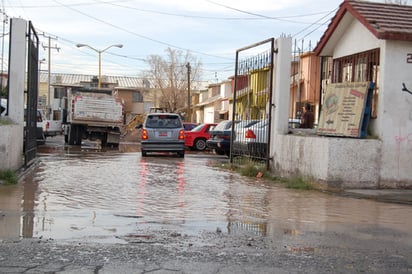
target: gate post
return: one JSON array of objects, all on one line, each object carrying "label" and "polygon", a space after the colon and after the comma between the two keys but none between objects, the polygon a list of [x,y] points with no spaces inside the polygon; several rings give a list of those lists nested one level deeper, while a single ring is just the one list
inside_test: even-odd
[{"label": "gate post", "polygon": [[[16,123],[22,125],[22,132],[21,136],[23,137],[24,108],[25,73],[26,66],[26,36],[27,24],[25,20],[17,18],[11,18],[10,36],[9,63],[9,98],[8,103],[9,107],[8,112],[8,116]],[[23,145],[23,138],[21,142]]]},{"label": "gate post", "polygon": [[9,75],[8,86],[9,86],[8,93],[8,116],[17,125],[14,129],[13,138],[6,139],[8,143],[7,147],[10,148],[9,155],[9,160],[14,162],[9,164],[12,169],[16,170],[22,167],[23,163],[22,157],[23,153],[24,135],[24,95],[25,85],[26,53],[26,36],[27,24],[25,20],[17,18],[12,18],[10,26],[9,66],[8,77]]},{"label": "gate post", "polygon": [[290,77],[292,56],[291,48],[292,50],[292,41],[291,37],[281,37],[276,40],[277,52],[274,56],[274,78],[272,104],[274,108],[273,114],[273,118],[271,121],[271,134],[272,138],[271,145],[269,149],[269,157],[274,160],[275,150],[277,143],[277,135],[284,135],[288,133],[288,125],[290,98]]}]

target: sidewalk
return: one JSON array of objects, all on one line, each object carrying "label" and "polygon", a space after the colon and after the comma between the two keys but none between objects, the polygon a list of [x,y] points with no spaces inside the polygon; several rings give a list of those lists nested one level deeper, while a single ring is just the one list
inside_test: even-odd
[{"label": "sidewalk", "polygon": [[347,189],[343,191],[343,195],[349,196],[357,198],[372,199],[377,201],[393,203],[407,204],[412,205],[412,189]]}]

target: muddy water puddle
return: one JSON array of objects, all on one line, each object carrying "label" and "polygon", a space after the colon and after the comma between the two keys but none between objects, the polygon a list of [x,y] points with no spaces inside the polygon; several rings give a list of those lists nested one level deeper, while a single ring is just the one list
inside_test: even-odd
[{"label": "muddy water puddle", "polygon": [[229,233],[245,233],[279,238],[286,237],[298,238],[313,233],[352,231],[352,236],[361,238],[376,234],[382,238],[395,236],[412,244],[412,232],[411,207],[406,205],[388,204],[366,200],[335,196],[315,191],[290,190],[272,183],[266,183],[258,179],[242,177],[238,174],[223,170],[210,163],[217,161],[210,155],[188,153],[184,159],[162,155],[142,158],[139,152],[121,153],[117,151],[106,152],[83,150],[39,153],[39,163],[34,170],[25,177],[24,181],[15,186],[0,186],[0,238],[36,237],[57,239],[105,242],[124,242],[124,237],[150,237],[152,231],[160,230],[173,231],[184,234],[197,234],[203,231]]}]

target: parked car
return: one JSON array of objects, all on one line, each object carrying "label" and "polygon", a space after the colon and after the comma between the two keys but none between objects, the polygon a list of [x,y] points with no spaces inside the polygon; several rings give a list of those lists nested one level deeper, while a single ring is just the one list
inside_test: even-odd
[{"label": "parked car", "polygon": [[[36,112],[36,144],[39,145],[44,145],[46,141],[46,137],[43,131],[42,125],[44,117],[44,116],[41,110],[37,109]],[[25,107],[24,112],[24,140],[26,137],[26,132],[27,114],[27,110]]]},{"label": "parked car", "polygon": [[211,138],[210,137],[209,131],[215,127],[217,123],[203,123],[194,128],[190,131],[186,131],[185,134],[185,146],[191,149],[195,149],[201,151],[205,150],[207,148],[206,143],[206,141]]},{"label": "parked car", "polygon": [[235,126],[233,136],[233,147],[232,152],[236,155],[240,154],[240,155],[245,153],[240,146],[240,144],[246,142],[245,135],[247,129],[256,124],[260,122],[260,120],[242,120]]},{"label": "parked car", "polygon": [[249,156],[255,158],[266,158],[268,151],[267,147],[268,139],[269,120],[265,119],[267,120],[262,120],[254,125],[246,129],[245,134],[245,142],[241,143],[242,150],[244,151],[246,150]]},{"label": "parked car", "polygon": [[296,119],[290,118],[288,122],[289,129],[290,128],[300,128],[301,119],[300,121],[300,119]]},{"label": "parked car", "polygon": [[[214,150],[217,154],[221,155],[225,155],[230,156],[230,147],[232,131],[232,120],[226,120],[219,123],[210,133],[210,139],[206,143],[208,148]],[[259,122],[255,120],[245,120],[243,121],[235,121],[234,130],[234,135],[239,132],[245,127],[247,127],[253,124]]]},{"label": "parked car", "polygon": [[148,113],[142,126],[141,147],[142,157],[147,156],[147,152],[166,152],[177,153],[180,157],[184,157],[185,151],[185,133],[181,119],[179,115],[174,113]]},{"label": "parked car", "polygon": [[231,120],[225,120],[220,122],[219,122],[213,130],[209,132],[210,136],[210,139],[206,141],[206,145],[210,150],[214,150],[217,154],[221,155],[225,155],[225,154],[229,156],[230,152],[230,141],[232,122]]},{"label": "parked car", "polygon": [[5,116],[5,115],[7,111],[7,99],[1,98],[0,101],[0,116]]},{"label": "parked car", "polygon": [[183,121],[183,126],[185,131],[189,131],[198,126],[199,125],[198,123],[184,122]]}]

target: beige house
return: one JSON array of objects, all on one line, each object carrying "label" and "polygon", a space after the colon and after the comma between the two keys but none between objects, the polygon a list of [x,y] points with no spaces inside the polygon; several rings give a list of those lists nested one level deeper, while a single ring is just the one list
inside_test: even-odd
[{"label": "beige house", "polygon": [[228,80],[218,83],[208,85],[207,91],[199,92],[199,103],[194,106],[195,116],[195,122],[200,123],[217,123],[223,120],[231,119],[230,115],[231,111],[229,104],[229,97],[231,97],[232,87],[232,80]]}]

